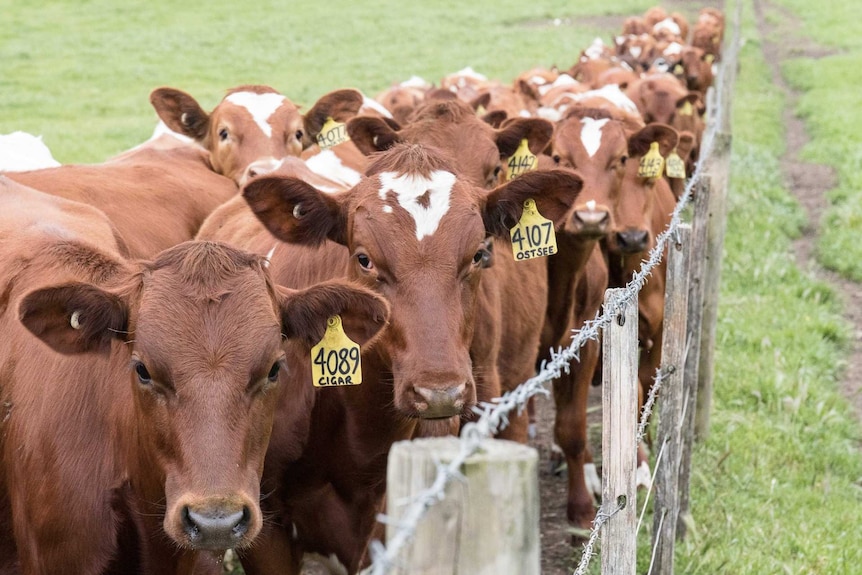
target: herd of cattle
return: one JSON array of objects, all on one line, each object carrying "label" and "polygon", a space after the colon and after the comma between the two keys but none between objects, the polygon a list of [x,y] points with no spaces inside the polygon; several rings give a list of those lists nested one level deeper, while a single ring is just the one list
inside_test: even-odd
[{"label": "herd of cattle", "polygon": [[[597,39],[568,71],[534,68],[506,86],[466,69],[431,86],[416,77],[371,99],[350,88],[329,92],[304,113],[286,97],[266,86],[235,87],[209,114],[189,94],[167,87],[153,91],[150,99],[162,123],[152,139],[102,163],[4,172],[0,186],[0,574],[217,573],[223,550],[236,547],[248,574],[299,573],[304,557],[323,557],[336,573],[355,572],[368,562],[367,543],[379,534],[388,449],[398,439],[456,433],[478,402],[487,402],[532,376],[549,348],[568,344],[571,330],[597,314],[605,288],[625,284],[665,226],[696,155],[703,130],[704,92],[710,85],[724,27],[722,13],[704,8],[691,30],[683,17],[656,8],[628,21],[609,47]],[[599,345],[592,341],[570,373],[554,383],[555,439],[568,466],[568,520],[588,528],[595,514],[593,492],[601,489],[586,439],[586,395],[599,365]],[[645,394],[660,360],[664,281],[659,268],[639,296],[640,385]],[[531,429],[528,414],[515,416],[501,437],[526,442]]]}]

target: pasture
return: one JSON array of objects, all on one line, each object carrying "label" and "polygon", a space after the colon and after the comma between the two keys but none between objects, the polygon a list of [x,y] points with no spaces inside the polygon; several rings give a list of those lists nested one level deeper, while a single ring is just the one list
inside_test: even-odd
[{"label": "pasture", "polygon": [[[415,74],[432,81],[466,66],[504,82],[530,67],[557,65],[567,69],[596,35],[608,40],[626,16],[641,13],[654,3],[647,0],[498,2],[411,4],[395,2],[258,3],[137,1],[0,2],[4,24],[0,33],[0,133],[22,130],[41,135],[61,163],[97,162],[148,139],[157,120],[147,98],[155,87],[172,86],[193,94],[207,110],[217,103],[227,88],[242,84],[269,84],[306,108],[329,90],[352,86],[370,95]],[[787,190],[779,159],[785,149],[784,96],[771,80],[752,0],[744,0],[743,47],[734,104],[732,178],[716,348],[716,382],[711,434],[695,448],[692,487],[693,529],[677,550],[678,573],[733,573],[852,574],[862,572],[862,430],[838,390],[851,337],[834,290],[797,266],[791,247],[805,225],[805,215]],[[862,114],[856,105],[862,45],[852,29],[860,6],[826,0],[814,4],[791,0],[763,4],[768,20],[786,23],[788,9],[804,20],[799,33],[841,52],[817,61],[801,56],[782,67],[791,85],[804,91],[798,106],[814,139],[804,152],[806,159],[835,165],[839,178],[818,244],[822,264],[862,280],[860,181]],[[704,3],[678,1],[664,5],[693,16]],[[647,545],[641,545],[638,570],[645,572],[650,559]],[[580,554],[575,550],[560,572],[572,571]]]}]

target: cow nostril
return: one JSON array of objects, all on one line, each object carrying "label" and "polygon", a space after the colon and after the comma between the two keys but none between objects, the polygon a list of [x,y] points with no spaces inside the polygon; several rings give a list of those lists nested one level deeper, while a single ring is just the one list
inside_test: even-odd
[{"label": "cow nostril", "polygon": [[202,512],[185,505],[182,511],[182,524],[184,530],[192,542],[204,544],[204,542],[212,539],[222,541],[241,538],[248,530],[251,517],[251,512],[247,505],[234,512],[225,511],[220,509]]},{"label": "cow nostril", "polygon": [[233,526],[232,531],[235,537],[239,538],[243,536],[248,530],[249,525],[251,517],[251,513],[250,509],[246,506],[244,506],[241,512],[240,520]]},{"label": "cow nostril", "polygon": [[184,506],[181,513],[182,526],[187,535],[193,540],[197,539],[200,535],[200,529],[192,517],[188,506]]}]

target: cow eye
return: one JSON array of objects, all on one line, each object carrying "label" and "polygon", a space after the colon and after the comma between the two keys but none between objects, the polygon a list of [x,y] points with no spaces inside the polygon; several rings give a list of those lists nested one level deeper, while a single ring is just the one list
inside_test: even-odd
[{"label": "cow eye", "polygon": [[554,154],[552,157],[553,160],[555,164],[559,164],[561,160],[560,156],[558,154]]},{"label": "cow eye", "polygon": [[228,130],[225,128],[221,128],[218,133],[220,141],[224,142],[225,141],[226,141],[229,135]]},{"label": "cow eye", "polygon": [[623,165],[624,166],[627,160],[627,156],[621,156],[620,161],[621,165]]},{"label": "cow eye", "polygon": [[152,379],[150,374],[142,362],[137,362],[134,369],[140,383],[144,385],[148,385],[152,383]]},{"label": "cow eye", "polygon": [[301,141],[303,137],[303,132],[302,130],[298,130],[295,132],[295,136],[297,140]]},{"label": "cow eye", "polygon": [[365,253],[361,253],[357,255],[357,260],[361,268],[366,271],[371,271],[374,267],[374,266],[369,257]]},{"label": "cow eye", "polygon": [[474,265],[484,268],[487,267],[490,262],[491,255],[489,251],[484,249],[480,249],[475,253],[472,261]]},{"label": "cow eye", "polygon": [[495,167],[493,174],[495,179],[499,177],[499,175],[502,170],[502,166],[499,166],[499,165]]},{"label": "cow eye", "polygon": [[267,377],[270,382],[275,382],[278,378],[280,370],[280,362],[275,362],[272,366],[269,372]]}]

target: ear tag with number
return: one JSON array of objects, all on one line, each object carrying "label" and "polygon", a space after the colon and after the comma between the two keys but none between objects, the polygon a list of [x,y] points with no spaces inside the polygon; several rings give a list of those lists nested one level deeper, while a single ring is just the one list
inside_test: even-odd
[{"label": "ear tag with number", "polygon": [[674,74],[678,76],[683,74],[684,70],[683,66],[680,64],[676,64],[673,69],[673,74]]},{"label": "ear tag with number", "polygon": [[669,155],[666,160],[666,173],[668,177],[685,179],[686,175],[685,170],[685,163],[678,154],[675,148]]},{"label": "ear tag with number", "polygon": [[508,161],[507,178],[511,180],[524,173],[536,169],[537,157],[530,151],[527,139],[522,139],[518,148]]},{"label": "ear tag with number", "polygon": [[527,199],[524,203],[524,208],[519,223],[510,230],[511,239],[514,257],[518,261],[557,254],[557,245],[553,223],[539,214],[534,199]]},{"label": "ear tag with number", "polygon": [[315,387],[331,387],[353,385],[358,385],[362,383],[362,377],[360,351],[360,346],[348,338],[343,329],[341,317],[335,314],[327,319],[327,328],[320,342],[311,349],[313,383]]},{"label": "ear tag with number", "polygon": [[685,101],[683,105],[681,106],[679,114],[682,116],[693,116],[693,107],[690,101]]},{"label": "ear tag with number", "polygon": [[639,163],[638,173],[638,177],[647,178],[657,178],[661,176],[664,168],[664,159],[661,155],[658,142],[654,142],[650,144],[650,149],[641,159]]},{"label": "ear tag with number", "polygon": [[326,121],[322,127],[320,132],[317,136],[317,142],[320,148],[324,150],[329,149],[342,143],[350,140],[346,130],[346,124],[337,122],[331,117],[327,117]]}]

